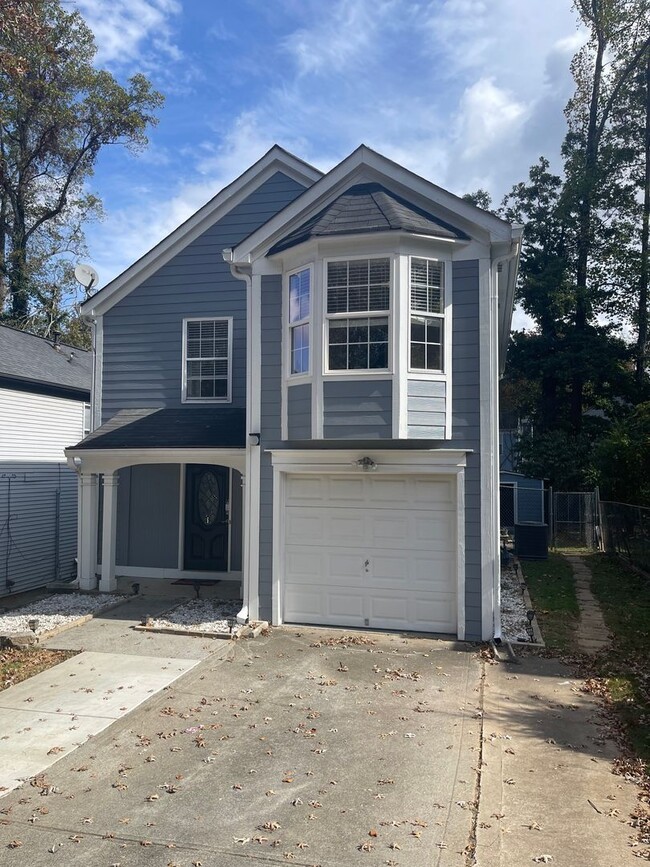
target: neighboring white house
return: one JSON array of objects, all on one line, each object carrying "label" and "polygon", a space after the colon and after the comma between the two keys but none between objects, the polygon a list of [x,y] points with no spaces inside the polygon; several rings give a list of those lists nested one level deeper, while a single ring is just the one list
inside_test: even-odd
[{"label": "neighboring white house", "polygon": [[63,450],[70,441],[83,436],[89,427],[89,406],[92,372],[92,353],[5,326],[0,326],[0,596],[35,588],[55,580],[74,578],[77,538],[77,478],[66,462]]}]

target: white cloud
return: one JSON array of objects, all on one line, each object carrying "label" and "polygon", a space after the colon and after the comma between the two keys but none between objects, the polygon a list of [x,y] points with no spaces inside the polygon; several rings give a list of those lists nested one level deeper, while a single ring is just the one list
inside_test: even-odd
[{"label": "white cloud", "polygon": [[480,78],[465,90],[460,102],[456,138],[463,159],[479,159],[494,150],[495,145],[502,147],[512,145],[512,135],[518,131],[527,115],[527,108],[515,99],[512,94],[497,86],[492,78]]},{"label": "white cloud", "polygon": [[76,5],[95,35],[98,49],[96,61],[99,65],[119,63],[143,62],[144,54],[150,51],[169,60],[178,61],[183,56],[173,40],[170,20],[181,12],[181,4],[175,0],[113,0],[109,3],[104,0],[76,0]]},{"label": "white cloud", "polygon": [[[232,68],[255,71],[233,99],[225,90],[202,90],[192,113],[192,134],[174,126],[173,145],[155,143],[174,122],[170,104],[151,140],[170,161],[158,178],[147,176],[146,192],[132,193],[111,208],[101,231],[88,238],[104,279],[115,276],[277,142],[325,171],[363,142],[457,194],[485,186],[497,202],[543,153],[557,157],[564,129],[562,108],[573,87],[567,64],[582,41],[568,0],[332,0],[283,0],[269,9],[264,0],[249,0],[240,15],[267,16],[256,37],[251,27],[229,54],[236,18],[225,16],[204,33],[224,45],[208,58],[195,56],[188,43],[182,65],[173,62],[178,53],[172,28],[181,9],[177,0],[117,0],[110,8],[104,0],[79,0],[79,5],[95,32],[104,58],[121,63],[152,54],[154,45],[161,45],[158,57],[170,59],[169,68],[181,72],[189,66],[209,68],[212,81],[230,81]],[[272,18],[277,26],[281,37],[266,36]]]}]

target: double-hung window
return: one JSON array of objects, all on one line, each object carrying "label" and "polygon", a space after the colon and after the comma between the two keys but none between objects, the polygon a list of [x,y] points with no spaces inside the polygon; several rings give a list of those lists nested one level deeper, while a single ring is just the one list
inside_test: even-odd
[{"label": "double-hung window", "polygon": [[196,319],[184,319],[183,328],[183,365],[184,369],[183,394],[183,402],[229,402],[231,398],[230,389],[231,378],[232,318],[218,318]]},{"label": "double-hung window", "polygon": [[443,372],[444,322],[444,264],[434,260],[412,257],[410,265],[410,369],[416,371]]},{"label": "double-hung window", "polygon": [[387,370],[389,366],[390,267],[390,258],[384,257],[327,262],[327,344],[328,362],[327,367],[330,372],[346,370]]},{"label": "double-hung window", "polygon": [[310,319],[311,297],[311,270],[307,268],[289,275],[289,322],[290,344],[290,374],[308,374],[310,367]]}]

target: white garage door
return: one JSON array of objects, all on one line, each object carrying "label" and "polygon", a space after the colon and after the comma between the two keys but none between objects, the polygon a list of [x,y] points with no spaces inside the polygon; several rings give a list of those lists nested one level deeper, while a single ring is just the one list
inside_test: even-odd
[{"label": "white garage door", "polygon": [[456,565],[457,559],[455,479],[427,476],[317,475],[288,474],[285,481],[285,546],[283,616],[285,622],[456,633]]}]

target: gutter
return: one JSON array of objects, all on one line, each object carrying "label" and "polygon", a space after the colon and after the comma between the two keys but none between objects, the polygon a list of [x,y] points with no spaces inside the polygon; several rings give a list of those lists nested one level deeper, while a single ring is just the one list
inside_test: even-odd
[{"label": "gutter", "polygon": [[[491,359],[491,382],[494,389],[494,413],[497,421],[492,426],[492,446],[490,450],[490,469],[497,494],[499,490],[499,444],[498,421],[499,403],[498,374],[501,369],[499,354],[500,347],[508,335],[499,334],[499,267],[516,259],[515,267],[509,270],[506,296],[503,303],[509,305],[505,309],[513,309],[515,282],[523,232],[523,226],[513,226],[513,236],[508,253],[493,260],[491,264],[489,306],[491,324],[497,332],[496,351],[497,357]],[[493,637],[495,642],[500,643],[502,639],[501,607],[500,558],[497,554],[493,566]],[[492,522],[494,539],[498,542],[500,535],[498,497],[493,497],[491,507],[493,511]],[[505,366],[505,346],[502,355]],[[508,321],[511,322],[511,313]]]}]

